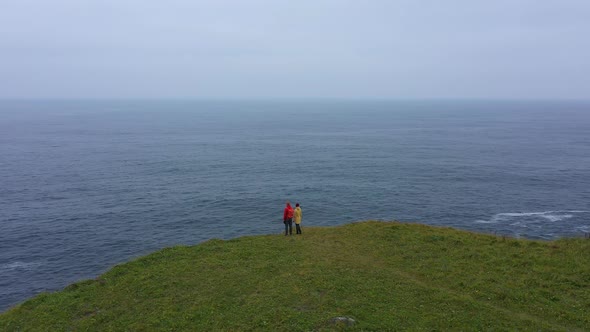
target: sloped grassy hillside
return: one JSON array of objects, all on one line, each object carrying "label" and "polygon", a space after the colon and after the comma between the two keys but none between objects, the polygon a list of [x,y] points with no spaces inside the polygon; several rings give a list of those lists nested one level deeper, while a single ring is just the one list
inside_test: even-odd
[{"label": "sloped grassy hillside", "polygon": [[40,295],[0,315],[0,331],[127,330],[293,330],[330,330],[344,327],[331,322],[332,318],[342,316],[354,319],[353,330],[569,330],[590,330],[590,240],[566,239],[550,242],[518,240],[414,224],[363,222],[328,228],[305,228],[302,236],[271,235],[243,237],[228,241],[212,240],[199,245],[168,248],[114,268],[96,279],[80,282],[56,293]]}]

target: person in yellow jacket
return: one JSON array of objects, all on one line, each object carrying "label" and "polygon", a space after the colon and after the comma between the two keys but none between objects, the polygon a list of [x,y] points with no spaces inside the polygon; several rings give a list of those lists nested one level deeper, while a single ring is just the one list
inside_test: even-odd
[{"label": "person in yellow jacket", "polygon": [[294,220],[296,227],[296,234],[302,234],[301,230],[301,226],[300,226],[302,218],[302,211],[299,203],[296,203],[296,207],[293,214]]}]

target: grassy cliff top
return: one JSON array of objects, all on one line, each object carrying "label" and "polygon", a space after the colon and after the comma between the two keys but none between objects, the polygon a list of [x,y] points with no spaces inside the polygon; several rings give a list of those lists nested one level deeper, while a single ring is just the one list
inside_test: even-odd
[{"label": "grassy cliff top", "polygon": [[351,329],[370,330],[581,330],[590,330],[590,240],[566,239],[549,242],[510,239],[424,225],[377,222],[364,222],[329,228],[305,228],[302,236],[267,235],[243,237],[227,241],[213,240],[194,246],[179,246],[165,249],[113,268],[96,279],[76,283],[57,293],[42,294],[0,315],[0,330],[46,330],[51,331],[74,330],[203,330],[328,330],[342,328],[344,324],[330,322],[333,317],[351,317],[355,322]]}]

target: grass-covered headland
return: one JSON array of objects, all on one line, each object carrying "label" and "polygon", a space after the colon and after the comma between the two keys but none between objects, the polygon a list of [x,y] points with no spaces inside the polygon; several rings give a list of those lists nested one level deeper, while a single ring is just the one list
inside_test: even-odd
[{"label": "grass-covered headland", "polygon": [[328,228],[305,228],[302,236],[267,235],[243,237],[227,241],[213,240],[194,246],[180,246],[169,248],[115,267],[95,280],[81,281],[56,293],[40,295],[0,315],[0,331],[29,330],[63,331],[68,330],[202,330],[326,330],[342,328],[344,324],[331,321],[333,317],[349,317],[355,320],[352,330],[556,330],[561,331],[590,330],[590,239],[566,239],[550,242],[519,240],[414,224],[363,222]]}]

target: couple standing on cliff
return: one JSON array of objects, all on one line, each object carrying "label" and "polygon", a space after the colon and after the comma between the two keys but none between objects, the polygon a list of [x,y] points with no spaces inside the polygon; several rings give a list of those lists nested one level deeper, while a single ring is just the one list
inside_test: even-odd
[{"label": "couple standing on cliff", "polygon": [[296,203],[295,209],[292,208],[289,201],[287,201],[286,206],[284,210],[283,221],[285,225],[285,236],[292,235],[292,225],[294,220],[296,227],[296,234],[302,234],[300,225],[302,217],[302,211],[299,203]]}]

